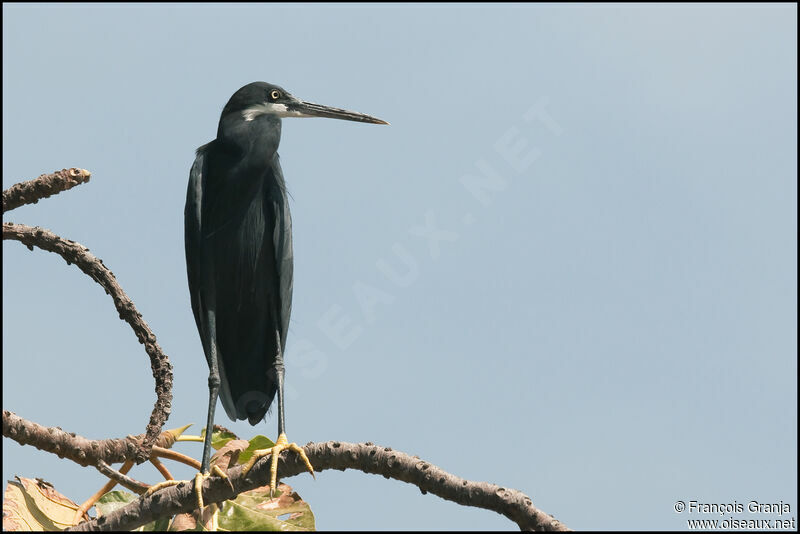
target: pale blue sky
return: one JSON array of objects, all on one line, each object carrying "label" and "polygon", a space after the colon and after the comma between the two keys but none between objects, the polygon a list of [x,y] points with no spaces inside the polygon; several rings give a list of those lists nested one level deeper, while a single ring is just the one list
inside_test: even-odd
[{"label": "pale blue sky", "polygon": [[[287,349],[287,430],[292,441],[373,441],[419,456],[459,476],[521,489],[542,509],[578,529],[684,529],[686,518],[710,518],[673,511],[675,500],[789,502],[797,515],[797,6],[755,6],[729,6],[265,6],[259,5],[3,6],[3,187],[66,166],[92,170],[91,183],[7,215],[4,220],[43,226],[87,246],[108,265],[145,317],[175,367],[174,402],[168,428],[205,420],[207,369],[190,309],[183,253],[183,203],[194,149],[214,138],[220,110],[236,88],[255,80],[277,83],[303,99],[372,114],[392,122],[386,127],[327,120],[285,120],[280,151],[294,218],[295,295]],[[3,407],[45,425],[57,425],[92,439],[143,432],[155,397],[147,356],[102,289],[57,256],[9,242],[3,245]],[[314,481],[307,475],[286,480],[310,503],[322,529],[512,529],[516,526],[495,513],[457,506],[405,484],[355,472],[324,472]],[[42,476],[75,500],[83,500],[103,484],[98,473],[3,439],[3,478]],[[245,437],[276,432],[275,415],[257,427],[231,423],[220,408],[217,421]],[[156,470],[143,466],[133,476],[155,482]],[[464,186],[477,179],[495,186],[476,191]],[[324,324],[351,321],[335,333]],[[180,449],[199,458],[199,445]]]}]

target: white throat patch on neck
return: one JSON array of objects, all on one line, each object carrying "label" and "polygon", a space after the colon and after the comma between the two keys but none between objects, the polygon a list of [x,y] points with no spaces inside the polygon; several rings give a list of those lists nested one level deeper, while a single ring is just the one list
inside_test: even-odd
[{"label": "white throat patch on neck", "polygon": [[306,117],[306,115],[296,111],[289,111],[286,105],[281,103],[268,103],[257,104],[242,111],[242,116],[245,121],[252,121],[257,117],[263,115],[271,115],[279,117]]}]

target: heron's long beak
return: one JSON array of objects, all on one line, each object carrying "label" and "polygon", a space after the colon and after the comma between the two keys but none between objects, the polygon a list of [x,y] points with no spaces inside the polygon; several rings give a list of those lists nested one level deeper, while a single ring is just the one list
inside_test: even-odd
[{"label": "heron's long beak", "polygon": [[319,117],[330,118],[353,121],[376,124],[383,124],[388,125],[389,123],[383,120],[365,114],[303,101],[297,100],[298,101],[287,104],[287,111],[292,115],[300,117]]}]

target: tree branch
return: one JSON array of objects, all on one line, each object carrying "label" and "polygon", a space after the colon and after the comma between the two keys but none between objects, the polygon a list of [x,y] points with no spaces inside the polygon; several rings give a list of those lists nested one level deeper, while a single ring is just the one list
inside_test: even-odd
[{"label": "tree branch", "polygon": [[[110,464],[137,458],[138,445],[143,439],[143,435],[101,440],[91,440],[73,433],[69,433],[58,427],[45,427],[20,417],[12,412],[4,410],[2,416],[2,428],[3,436],[12,439],[21,445],[31,445],[38,449],[55,454],[61,458],[72,460],[82,466],[97,466],[101,461]],[[169,449],[175,441],[175,437],[166,431],[159,435],[154,445]]]},{"label": "tree branch", "polygon": [[[430,492],[440,497],[463,505],[479,507],[497,512],[512,520],[523,530],[569,531],[560,521],[536,508],[529,497],[517,490],[504,488],[491,483],[466,481],[418,458],[391,449],[370,444],[355,444],[339,442],[308,443],[304,448],[316,471],[353,469],[414,484],[424,493]],[[192,511],[197,506],[192,483],[188,482],[161,490],[150,496],[136,501],[103,517],[79,524],[70,530],[82,531],[131,530],[154,520]],[[246,478],[241,477],[242,466],[229,469],[228,475],[234,489],[230,488],[227,481],[217,477],[207,479],[203,485],[204,502],[208,504],[235,498],[239,493],[260,487],[268,480],[270,459],[258,461]],[[278,466],[281,477],[286,478],[305,472],[305,467],[296,455],[281,455]]]},{"label": "tree branch", "polygon": [[[172,367],[148,326],[108,269],[82,245],[62,238],[45,229],[12,223],[3,223],[3,239],[18,240],[32,250],[34,246],[61,255],[69,265],[74,263],[86,274],[102,286],[112,298],[121,319],[127,321],[150,357],[151,367],[156,383],[157,400],[144,436],[92,441],[54,427],[48,428],[25,420],[8,411],[3,412],[3,434],[23,445],[31,445],[86,466],[91,465],[113,479],[135,487],[142,484],[107,466],[134,458],[138,464],[148,459],[154,444],[171,446],[169,434],[160,431],[169,414],[172,396]],[[428,492],[459,504],[492,510],[512,520],[523,530],[569,530],[565,525],[535,507],[529,497],[519,491],[484,482],[475,482],[462,479],[418,458],[369,443],[359,444],[327,442],[308,444],[303,448],[317,471],[354,469],[414,484],[424,494]],[[192,483],[183,483],[138,500],[103,517],[82,523],[70,530],[131,530],[157,519],[191,511],[197,506]],[[17,184],[3,192],[3,213],[37,201],[89,181],[90,171],[73,168],[42,175],[37,179]],[[261,487],[269,476],[270,460],[260,460],[245,478],[241,476],[242,466],[233,467],[228,473],[231,482],[216,477],[207,479],[203,485],[204,501],[209,504],[235,498],[239,493]],[[278,462],[280,475],[285,478],[305,472],[305,466],[296,455],[283,455]]]},{"label": "tree branch", "polygon": [[146,492],[149,487],[149,485],[129,477],[125,474],[112,468],[104,461],[100,460],[96,465],[96,469],[102,474],[117,483],[137,494],[142,494]]},{"label": "tree branch", "polygon": [[158,436],[171,410],[172,391],[172,367],[168,358],[157,343],[156,338],[129,297],[124,292],[109,269],[86,248],[76,242],[64,239],[45,229],[7,222],[3,224],[3,240],[10,239],[20,241],[32,250],[34,246],[58,254],[64,258],[68,264],[74,264],[104,288],[107,294],[111,296],[121,319],[129,323],[140,343],[144,344],[145,349],[150,358],[152,372],[156,383],[155,388],[157,399],[148,424],[145,437],[140,445],[136,458],[137,463],[142,463],[149,458],[150,449]]},{"label": "tree branch", "polygon": [[49,174],[44,174],[33,180],[18,183],[3,191],[2,200],[4,213],[26,204],[36,203],[41,199],[46,198],[81,184],[89,181],[91,174],[88,170],[73,168],[69,168]]}]

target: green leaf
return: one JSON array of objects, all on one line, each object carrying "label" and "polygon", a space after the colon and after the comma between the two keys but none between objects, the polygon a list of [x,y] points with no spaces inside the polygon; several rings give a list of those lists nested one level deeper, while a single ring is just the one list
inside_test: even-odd
[{"label": "green leaf", "polygon": [[250,445],[239,455],[238,463],[243,464],[248,462],[256,450],[266,449],[270,449],[275,446],[275,443],[267,437],[260,435],[256,435],[249,441]]},{"label": "green leaf", "polygon": [[[212,434],[211,444],[214,449],[218,450],[224,446],[228,441],[239,438],[235,434],[229,431],[214,431]],[[200,437],[204,440],[206,431],[204,427],[200,433]]]},{"label": "green leaf", "polygon": [[[115,490],[107,493],[100,498],[95,504],[95,508],[97,512],[97,517],[101,517],[109,514],[121,508],[138,499],[139,496],[130,492]],[[163,518],[147,524],[139,528],[140,531],[162,531],[167,530],[170,522],[169,518]]]},{"label": "green leaf", "polygon": [[[270,499],[268,485],[241,494],[233,501],[226,501],[219,506],[219,531],[315,531],[315,519],[309,505],[288,485],[280,484],[274,498]],[[192,514],[180,514],[171,521],[167,519],[160,519],[138,529],[144,531],[205,531],[209,524],[212,508],[207,506],[203,511],[203,520],[199,523]],[[137,495],[123,491],[111,491],[103,496],[95,505],[99,517],[107,515],[137,499]]]},{"label": "green leaf", "polygon": [[95,504],[98,518],[107,515],[123,507],[137,499],[138,495],[126,491],[114,490],[103,495]]}]

